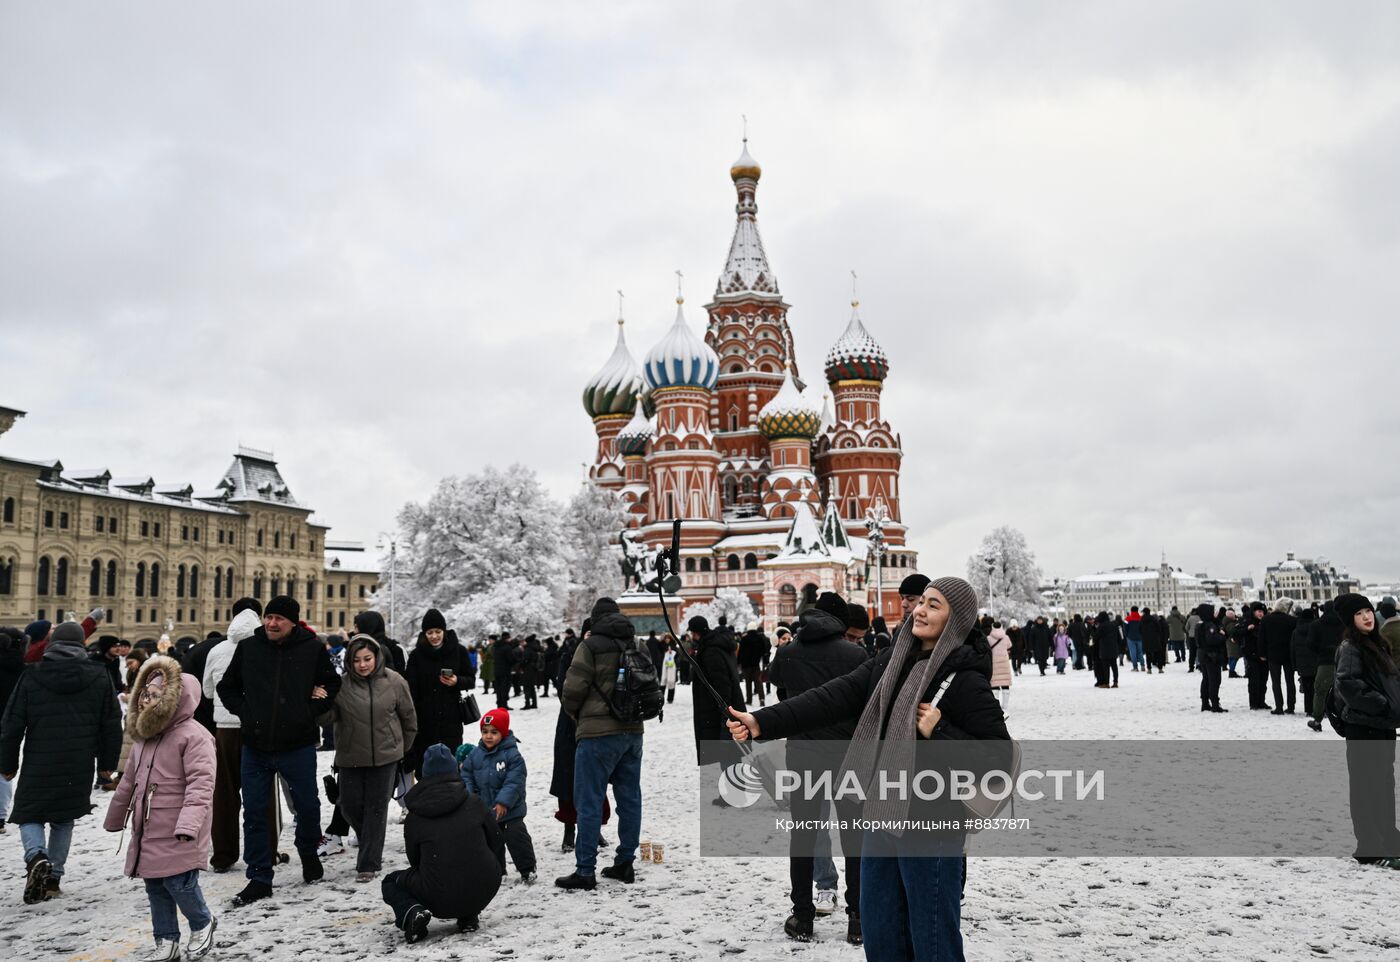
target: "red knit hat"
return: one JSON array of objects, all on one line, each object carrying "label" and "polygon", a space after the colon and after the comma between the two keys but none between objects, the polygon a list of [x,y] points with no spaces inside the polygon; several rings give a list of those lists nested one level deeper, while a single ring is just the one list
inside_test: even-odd
[{"label": "red knit hat", "polygon": [[479,725],[483,728],[489,726],[493,727],[504,737],[510,734],[510,716],[508,710],[504,708],[496,708],[486,712],[482,717]]}]

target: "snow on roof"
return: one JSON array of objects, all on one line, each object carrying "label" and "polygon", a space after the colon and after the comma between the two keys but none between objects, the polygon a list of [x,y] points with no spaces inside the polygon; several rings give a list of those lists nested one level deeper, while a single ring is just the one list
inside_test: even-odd
[{"label": "snow on roof", "polygon": [[225,473],[224,478],[233,484],[230,500],[237,501],[248,500],[297,508],[303,508],[291,494],[276,465],[269,453],[240,447],[233,463]]},{"label": "snow on roof", "polygon": [[[1155,569],[1131,569],[1110,571],[1081,576],[1071,580],[1070,585],[1086,585],[1094,583],[1136,583],[1160,579],[1161,573]],[[1168,575],[1178,582],[1184,584],[1199,584],[1197,578],[1174,571]]]},{"label": "snow on roof", "polygon": [[780,532],[768,532],[751,534],[731,535],[717,542],[711,550],[716,553],[724,553],[766,547],[778,550],[783,546],[786,536]]},{"label": "snow on roof", "polygon": [[[362,573],[379,575],[381,569],[378,558],[368,554],[363,547],[347,547],[354,542],[340,542],[338,543],[328,543],[324,552],[326,569],[347,573]],[[332,548],[330,544],[339,544],[345,547]]]},{"label": "snow on roof", "polygon": [[119,500],[132,501],[166,507],[176,507],[187,510],[228,515],[240,515],[237,510],[223,505],[193,501],[160,492],[142,482],[119,487],[115,481],[106,484],[88,483],[62,478],[55,481],[38,481],[39,485],[48,490]]}]

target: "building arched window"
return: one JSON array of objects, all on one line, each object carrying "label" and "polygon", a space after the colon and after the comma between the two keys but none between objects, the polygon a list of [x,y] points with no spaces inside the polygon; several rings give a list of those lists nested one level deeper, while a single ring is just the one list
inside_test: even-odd
[{"label": "building arched window", "polygon": [[234,593],[234,567],[230,566],[225,573],[225,597],[232,598]]},{"label": "building arched window", "polygon": [[264,529],[258,529],[256,536],[256,546],[260,548],[264,546]]},{"label": "building arched window", "polygon": [[144,562],[138,562],[136,570],[135,585],[135,597],[145,597],[147,567]]},{"label": "building arched window", "polygon": [[9,497],[4,500],[3,509],[3,522],[7,524],[14,523],[15,515],[15,498]]},{"label": "building arched window", "polygon": [[275,550],[280,549],[281,541],[281,531],[276,531],[278,532],[274,532],[273,541],[273,546]]},{"label": "building arched window", "polygon": [[851,498],[848,502],[848,517],[852,520],[860,520],[859,504],[856,498]]},{"label": "building arched window", "polygon": [[749,476],[745,476],[742,480],[742,494],[747,497],[753,495],[753,478]]},{"label": "building arched window", "polygon": [[700,558],[700,571],[703,573],[707,573],[711,571],[711,561],[709,557]]},{"label": "building arched window", "polygon": [[66,597],[68,593],[68,585],[69,563],[67,558],[60,558],[55,565],[55,594],[60,597]]},{"label": "building arched window", "polygon": [[13,573],[14,559],[0,559],[0,595],[10,595],[13,591]]},{"label": "building arched window", "polygon": [[102,569],[101,562],[97,559],[93,559],[90,566],[89,587],[89,596],[96,596],[100,595]]},{"label": "building arched window", "polygon": [[744,569],[749,570],[755,570],[758,566],[758,560],[755,554],[751,552],[745,555],[744,560]]},{"label": "building arched window", "polygon": [[282,594],[281,589],[281,578],[273,576],[270,581],[270,597],[276,597]]},{"label": "building arched window", "polygon": [[263,580],[261,576],[254,576],[252,583],[252,597],[260,601],[262,597],[262,592]]},{"label": "building arched window", "polygon": [[199,586],[199,569],[198,565],[193,565],[190,570],[189,589],[189,597],[193,599],[198,598]]},{"label": "building arched window", "polygon": [[738,493],[738,488],[734,477],[727,477],[724,482],[725,499],[727,504],[732,504],[737,501]]},{"label": "building arched window", "polygon": [[684,571],[692,573],[696,571],[696,559],[692,558],[686,558],[684,562]]},{"label": "building arched window", "polygon": [[109,560],[106,567],[105,590],[106,597],[115,597],[117,593],[117,581],[118,569],[116,560]]},{"label": "building arched window", "polygon": [[184,598],[186,592],[187,570],[185,564],[180,564],[177,569],[176,594],[176,598]]},{"label": "building arched window", "polygon": [[790,584],[784,584],[779,589],[779,617],[790,619],[796,616],[797,595],[796,588]]},{"label": "building arched window", "polygon": [[286,585],[286,595],[294,598],[296,595],[296,577],[288,577]]},{"label": "building arched window", "polygon": [[216,566],[213,584],[214,598],[219,600],[222,596],[222,592],[223,570],[222,566]]},{"label": "building arched window", "polygon": [[150,596],[154,598],[159,597],[160,589],[160,581],[161,567],[158,562],[153,562],[150,567]]},{"label": "building arched window", "polygon": [[726,564],[727,570],[734,571],[740,570],[741,566],[740,560],[737,554],[730,554],[726,560]]}]

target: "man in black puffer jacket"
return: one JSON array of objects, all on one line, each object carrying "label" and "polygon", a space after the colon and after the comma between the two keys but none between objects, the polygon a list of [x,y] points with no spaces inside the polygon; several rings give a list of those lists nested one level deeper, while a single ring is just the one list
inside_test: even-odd
[{"label": "man in black puffer jacket", "polygon": [[388,667],[402,675],[405,673],[406,657],[402,646],[395,640],[387,636],[384,618],[379,612],[368,610],[355,614],[354,621],[356,633],[369,635],[377,642],[388,658]]},{"label": "man in black puffer jacket", "polygon": [[1317,657],[1309,647],[1307,641],[1310,630],[1318,614],[1311,606],[1299,610],[1290,643],[1290,654],[1294,670],[1297,674],[1304,702],[1304,714],[1311,718],[1313,711],[1315,675],[1318,667]]},{"label": "man in black puffer jacket", "polygon": [[[724,624],[711,631],[705,618],[696,615],[687,624],[690,640],[695,646],[695,662],[703,676],[727,704],[743,710],[745,705],[737,659],[737,644],[732,631]],[[729,742],[726,714],[705,685],[697,681],[693,699],[693,719],[698,765],[717,764],[728,764],[738,759],[738,753]]]},{"label": "man in black puffer jacket", "polygon": [[[1291,614],[1294,604],[1292,598],[1282,598],[1277,601],[1273,610],[1264,616],[1259,626],[1259,645],[1261,654],[1265,662],[1264,668],[1271,679],[1274,703],[1272,714],[1295,714],[1296,692],[1293,678],[1292,637],[1298,620]],[[1285,708],[1283,685],[1286,681],[1287,696]]]},{"label": "man in black puffer jacket", "polygon": [[476,931],[479,914],[497,894],[505,867],[505,848],[502,834],[480,798],[466,791],[452,753],[444,744],[434,744],[423,754],[422,779],[404,796],[408,814],[404,827],[405,845],[410,868],[386,874],[381,887],[384,900],[394,909],[396,925],[404,931],[406,941],[413,944],[424,937],[430,917],[456,918],[459,931]]},{"label": "man in black puffer jacket", "polygon": [[[40,661],[22,674],[5,708],[0,723],[0,777],[10,782],[21,773],[9,821],[19,825],[27,867],[24,902],[29,905],[58,894],[75,820],[90,814],[94,769],[106,781],[117,764],[121,745],[121,710],[105,671],[85,656],[83,628],[71,621],[55,628]],[[20,744],[24,744],[24,761],[20,770]]]},{"label": "man in black puffer jacket", "polygon": [[1321,718],[1325,714],[1327,696],[1334,683],[1337,652],[1342,640],[1344,628],[1343,623],[1335,611],[1333,602],[1329,601],[1323,604],[1320,615],[1313,623],[1309,632],[1307,643],[1318,663],[1315,674],[1312,719],[1308,726],[1318,732],[1322,731]]},{"label": "man in black puffer jacket", "polygon": [[304,880],[310,884],[324,875],[316,850],[320,836],[320,807],[316,776],[316,749],[321,734],[315,719],[329,709],[341,684],[327,650],[314,633],[299,622],[299,603],[289,596],[277,596],[264,608],[263,625],[237,646],[217,690],[220,702],[241,721],[242,750],[241,765],[247,885],[235,898],[235,905],[245,905],[272,894],[273,869],[271,835],[267,814],[276,775],[284,777],[296,817],[296,846],[302,862]]},{"label": "man in black puffer jacket", "polygon": [[[783,698],[794,697],[847,674],[864,664],[868,658],[862,646],[845,643],[845,601],[830,591],[820,596],[815,606],[805,610],[798,618],[799,627],[793,641],[779,648],[770,665],[770,679]],[[804,741],[849,741],[855,729],[855,721],[847,718],[813,731],[792,735],[787,746],[786,768],[816,777],[833,769],[829,751],[804,751]],[[798,938],[809,934],[815,914],[813,895],[814,858],[790,854],[791,897],[793,909],[790,927]],[[848,918],[859,919],[860,879],[858,831],[854,829],[842,837],[846,878],[845,902]],[[793,821],[825,820],[830,808],[820,800],[805,798],[801,793],[793,793],[789,800]],[[816,843],[816,831],[794,829],[790,839],[790,852],[812,852]],[[837,805],[837,815],[850,826],[859,815],[858,804]]]}]

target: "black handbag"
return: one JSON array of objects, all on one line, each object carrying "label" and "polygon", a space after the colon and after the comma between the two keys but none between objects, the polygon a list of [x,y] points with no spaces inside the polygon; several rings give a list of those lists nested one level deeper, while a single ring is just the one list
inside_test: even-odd
[{"label": "black handbag", "polygon": [[482,715],[474,693],[466,691],[459,701],[459,714],[461,722],[465,725],[473,724],[479,721]]}]

